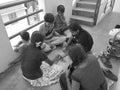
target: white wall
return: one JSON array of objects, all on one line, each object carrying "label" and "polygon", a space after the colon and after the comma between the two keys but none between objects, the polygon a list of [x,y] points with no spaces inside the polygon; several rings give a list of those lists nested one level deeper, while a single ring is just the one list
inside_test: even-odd
[{"label": "white wall", "polygon": [[45,14],[45,0],[38,0],[38,6],[39,10],[42,9],[44,9],[42,10],[44,11],[39,13],[40,17],[40,20],[44,20],[44,18],[43,18]]},{"label": "white wall", "polygon": [[72,7],[75,8],[76,6],[76,2],[79,2],[81,0],[73,0],[72,3]]},{"label": "white wall", "polygon": [[18,55],[14,53],[9,40],[7,35],[2,19],[0,14],[0,74],[2,72],[9,67],[8,65],[11,61],[15,60],[15,59],[17,56]]},{"label": "white wall", "polygon": [[107,8],[104,14],[104,10],[108,0],[101,0],[101,4],[99,10],[98,19],[97,20],[97,24],[108,14],[111,12],[112,8],[110,7]]},{"label": "white wall", "polygon": [[72,1],[74,0],[44,0],[45,2],[45,12],[50,13],[56,14],[57,12],[57,6],[61,4],[65,6],[65,14],[66,20],[68,23],[72,13]]},{"label": "white wall", "polygon": [[120,12],[120,0],[115,0],[115,2],[113,10],[115,12]]}]

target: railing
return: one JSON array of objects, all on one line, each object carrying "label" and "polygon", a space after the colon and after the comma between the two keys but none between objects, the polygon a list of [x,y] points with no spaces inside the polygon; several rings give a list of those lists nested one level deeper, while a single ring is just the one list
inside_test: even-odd
[{"label": "railing", "polygon": [[[35,1],[33,0],[20,0],[22,1],[17,1],[11,2],[7,4],[4,5],[4,3],[1,7],[0,5],[0,9],[4,9],[7,8],[18,5],[27,3],[28,2]],[[43,12],[42,8],[41,10],[39,10],[37,11],[26,15],[18,18],[14,20],[10,21],[9,21],[3,24],[6,26],[13,23],[23,19],[26,18],[27,18],[38,13]],[[12,39],[19,35],[22,31],[27,31],[36,26],[42,23],[44,21],[41,21],[37,23],[33,25],[32,25],[25,29],[9,37],[9,39]]]},{"label": "railing", "polygon": [[23,4],[27,2],[30,2],[35,0],[23,0],[19,1],[21,0],[17,1],[17,0],[13,2],[14,1],[12,1],[7,4],[2,4],[0,7],[0,9],[4,9],[7,8],[18,5]]},{"label": "railing", "polygon": [[94,20],[94,25],[96,25],[98,17],[100,5],[101,5],[101,0],[97,0],[96,9],[95,8]]},{"label": "railing", "polygon": [[[27,31],[36,26],[44,22],[42,21],[39,22],[21,31],[23,31]],[[22,32],[20,31],[21,32],[19,32],[15,34],[8,38],[11,39],[17,36]]]},{"label": "railing", "polygon": [[11,21],[9,21],[4,24],[5,26],[18,21],[22,19],[26,18],[33,15],[43,11],[42,9],[40,10],[27,15],[23,16]]}]

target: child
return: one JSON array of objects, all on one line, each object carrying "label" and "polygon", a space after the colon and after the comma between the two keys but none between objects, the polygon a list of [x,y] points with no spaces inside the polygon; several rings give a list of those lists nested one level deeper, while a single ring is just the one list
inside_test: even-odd
[{"label": "child", "polygon": [[40,50],[45,51],[43,52],[48,52],[56,48],[56,47],[50,44],[45,43],[44,40],[44,35],[43,37],[43,42],[36,43],[38,44],[36,45],[40,46]]},{"label": "child", "polygon": [[20,42],[16,45],[15,44],[15,48],[14,51],[17,52],[21,53],[26,46],[29,45],[30,41],[30,37],[28,32],[24,31],[20,33],[20,38],[21,36],[22,41],[18,41]]},{"label": "child", "polygon": [[120,25],[116,25],[114,29],[109,32],[109,34],[111,37],[109,40],[109,46],[107,46],[107,50],[102,52],[102,54],[100,56],[101,60],[106,67],[108,68],[112,68],[112,65],[110,61],[111,58],[120,58]]},{"label": "child", "polygon": [[63,35],[65,30],[69,29],[68,28],[67,24],[65,20],[64,13],[65,11],[65,7],[63,5],[59,5],[57,8],[57,13],[58,13],[55,17],[55,29],[57,33],[58,31],[58,33]]},{"label": "child", "polygon": [[54,83],[57,83],[59,81],[59,77],[63,71],[63,68],[60,66],[56,64],[54,64],[58,62],[58,60],[54,61],[54,62],[48,59],[47,55],[41,50],[41,46],[42,46],[44,40],[44,36],[43,35],[38,32],[40,31],[34,31],[32,34],[31,38],[31,42],[26,49],[25,48],[22,54],[22,58],[21,67],[23,78],[29,82],[32,86],[45,86],[50,85]]},{"label": "child", "polygon": [[76,44],[75,46],[75,44],[71,46],[68,49],[68,57],[70,58],[72,62],[66,73],[62,74],[60,78],[60,83],[62,90],[107,90],[107,83],[100,66],[96,57],[90,53],[89,54],[85,52],[83,48],[80,44]]},{"label": "child", "polygon": [[44,17],[45,22],[40,26],[39,32],[45,36],[45,42],[47,43],[55,46],[63,43],[66,39],[66,37],[65,36],[61,36],[55,31],[54,26],[54,15],[50,13],[46,13]]},{"label": "child", "polygon": [[94,43],[93,39],[89,32],[88,32],[81,27],[77,22],[72,23],[70,24],[69,28],[72,34],[71,38],[69,38],[65,46],[66,48],[71,45],[74,44],[81,44],[83,47],[85,51],[86,52],[90,52]]}]

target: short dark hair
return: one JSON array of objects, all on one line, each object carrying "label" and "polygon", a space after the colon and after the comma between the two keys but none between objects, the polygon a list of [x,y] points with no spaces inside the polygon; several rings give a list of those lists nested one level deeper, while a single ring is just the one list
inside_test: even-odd
[{"label": "short dark hair", "polygon": [[66,12],[65,11],[65,7],[63,5],[59,5],[57,8],[57,12],[60,11],[62,13]]},{"label": "short dark hair", "polygon": [[72,31],[76,31],[79,30],[79,31],[83,30],[81,27],[78,22],[74,22],[69,25],[69,29]]},{"label": "short dark hair", "polygon": [[73,44],[75,45],[71,45],[68,49],[68,54],[70,57],[73,63],[72,64],[73,67],[84,61],[84,60],[86,57],[86,53],[83,48],[81,44]]},{"label": "short dark hair", "polygon": [[34,31],[31,36],[31,43],[35,45],[36,42],[41,42],[39,41],[43,42],[44,38],[44,36],[38,31]]},{"label": "short dark hair", "polygon": [[54,21],[54,15],[51,13],[46,13],[44,17],[45,22],[53,23]]},{"label": "short dark hair", "polygon": [[115,27],[116,28],[120,28],[120,25],[117,24]]},{"label": "short dark hair", "polygon": [[29,41],[30,37],[29,38],[29,33],[25,31],[24,31],[20,33],[21,38],[26,41]]}]

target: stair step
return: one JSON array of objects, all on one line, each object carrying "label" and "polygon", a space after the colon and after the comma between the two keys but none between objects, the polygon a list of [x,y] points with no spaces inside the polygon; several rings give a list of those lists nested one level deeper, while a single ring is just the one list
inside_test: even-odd
[{"label": "stair step", "polygon": [[77,22],[82,25],[90,26],[94,26],[94,24],[93,19],[90,19],[83,17],[72,16],[70,20],[71,23],[76,22]]},{"label": "stair step", "polygon": [[76,3],[76,7],[81,8],[94,9],[96,8],[96,3],[92,2],[82,1],[80,1]]},{"label": "stair step", "polygon": [[82,1],[93,2],[97,2],[99,0],[79,0]]},{"label": "stair step", "polygon": [[94,22],[93,18],[91,18],[80,16],[75,16],[73,14],[71,18],[73,19],[80,20],[88,22],[92,22],[93,23]]},{"label": "stair step", "polygon": [[90,9],[82,8],[74,8],[73,10],[83,11],[90,12],[94,13],[96,11],[94,9]]},{"label": "stair step", "polygon": [[87,4],[96,5],[96,2],[84,1],[80,1],[77,3]]},{"label": "stair step", "polygon": [[94,16],[94,11],[96,11],[92,9],[80,8],[74,8],[72,11],[72,15],[81,16],[89,17],[93,18]]},{"label": "stair step", "polygon": [[76,22],[77,22],[82,25],[90,26],[94,26],[94,24],[93,19],[83,17],[73,16],[72,16],[70,20],[71,23]]}]

